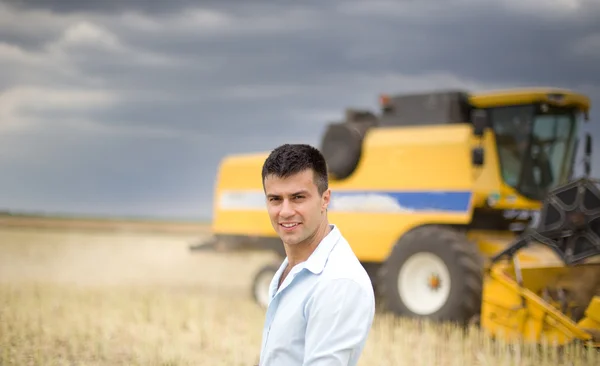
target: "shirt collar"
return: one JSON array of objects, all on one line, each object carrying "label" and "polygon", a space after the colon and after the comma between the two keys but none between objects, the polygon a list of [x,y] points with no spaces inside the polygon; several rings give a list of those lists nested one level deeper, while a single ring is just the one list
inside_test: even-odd
[{"label": "shirt collar", "polygon": [[326,235],[306,261],[304,267],[315,274],[319,274],[323,270],[326,263],[332,250],[340,237],[340,232],[336,225],[330,224],[331,231]]}]

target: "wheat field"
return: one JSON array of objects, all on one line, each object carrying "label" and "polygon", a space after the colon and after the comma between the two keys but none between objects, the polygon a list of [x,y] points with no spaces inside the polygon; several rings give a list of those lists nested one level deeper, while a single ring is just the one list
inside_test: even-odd
[{"label": "wheat field", "polygon": [[[232,365],[255,365],[258,361],[264,312],[251,301],[249,289],[252,273],[271,258],[266,254],[241,254],[189,253],[188,244],[199,238],[188,234],[146,234],[123,231],[111,232],[64,230],[39,230],[19,228],[1,228],[0,233],[0,365]],[[569,348],[561,352],[551,348],[518,347],[492,342],[476,329],[461,331],[448,326],[410,322],[380,312],[376,319],[359,365],[365,365],[422,365],[600,365],[598,351]]]}]

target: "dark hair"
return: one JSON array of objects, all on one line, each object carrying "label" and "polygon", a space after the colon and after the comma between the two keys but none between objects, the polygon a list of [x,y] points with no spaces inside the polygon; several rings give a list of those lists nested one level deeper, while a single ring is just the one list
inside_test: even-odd
[{"label": "dark hair", "polygon": [[262,172],[263,188],[265,179],[269,175],[274,175],[278,177],[283,178],[299,173],[308,169],[312,169],[314,174],[314,181],[320,195],[328,188],[328,176],[325,158],[319,150],[307,144],[283,144],[272,151],[263,164]]}]

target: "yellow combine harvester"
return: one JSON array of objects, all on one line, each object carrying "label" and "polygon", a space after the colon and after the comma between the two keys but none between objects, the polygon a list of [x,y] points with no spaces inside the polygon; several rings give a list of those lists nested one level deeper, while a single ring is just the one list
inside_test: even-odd
[{"label": "yellow combine harvester", "polygon": [[[453,91],[381,97],[381,111],[347,110],[345,121],[328,125],[320,147],[327,161],[331,179],[332,199],[329,212],[330,221],[337,224],[371,276],[377,292],[389,310],[399,315],[465,323],[476,321],[496,335],[518,335],[537,342],[548,336],[564,343],[575,339],[590,340],[594,331],[600,330],[600,264],[575,265],[576,261],[590,261],[591,256],[600,254],[600,194],[598,188],[585,180],[567,185],[573,172],[579,133],[584,120],[588,121],[589,101],[587,97],[563,89],[516,89],[484,93]],[[266,210],[260,170],[268,152],[228,156],[221,162],[215,189],[213,239],[192,249],[231,250],[268,249],[284,256],[283,247],[271,225]],[[280,262],[265,265],[257,274],[252,287],[255,300],[265,307],[268,285]],[[509,251],[510,263],[494,255],[515,247],[519,252]],[[591,137],[587,134],[585,150],[589,159],[591,152]],[[521,249],[520,234],[533,243]]]}]

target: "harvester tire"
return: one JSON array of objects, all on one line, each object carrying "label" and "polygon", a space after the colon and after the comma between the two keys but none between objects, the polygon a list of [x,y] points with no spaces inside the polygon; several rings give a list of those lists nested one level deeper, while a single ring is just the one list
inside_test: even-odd
[{"label": "harvester tire", "polygon": [[255,302],[262,308],[266,309],[268,305],[268,295],[269,285],[272,279],[279,268],[279,265],[275,264],[269,264],[260,268],[253,278],[251,289],[252,289],[252,297]]},{"label": "harvester tire", "polygon": [[[395,246],[386,262],[382,265],[378,274],[378,283],[379,295],[383,298],[385,308],[400,316],[415,318],[427,318],[434,321],[449,321],[466,325],[480,314],[482,299],[483,271],[483,262],[476,245],[468,240],[461,232],[450,227],[434,225],[415,228],[404,235]],[[425,267],[430,264],[432,265],[431,270]]]}]

